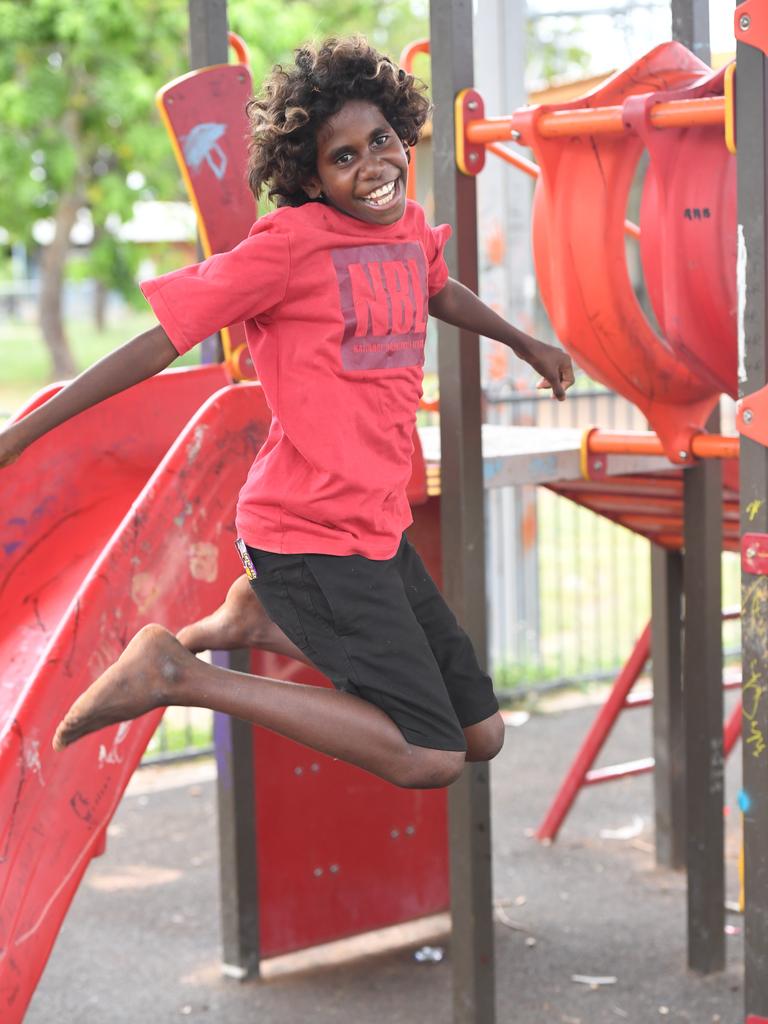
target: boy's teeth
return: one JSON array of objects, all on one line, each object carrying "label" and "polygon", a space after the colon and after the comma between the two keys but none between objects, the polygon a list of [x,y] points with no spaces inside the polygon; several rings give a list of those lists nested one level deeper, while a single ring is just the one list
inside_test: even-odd
[{"label": "boy's teeth", "polygon": [[381,205],[389,199],[394,191],[396,183],[393,181],[371,192],[365,197],[365,201],[377,205]]}]

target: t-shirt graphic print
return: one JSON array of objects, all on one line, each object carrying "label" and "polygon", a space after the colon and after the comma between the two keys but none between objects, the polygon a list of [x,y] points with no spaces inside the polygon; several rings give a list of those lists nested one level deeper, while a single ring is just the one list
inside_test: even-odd
[{"label": "t-shirt graphic print", "polygon": [[334,250],[331,255],[338,282],[344,328],[341,344],[341,361],[345,371],[376,370],[423,365],[428,310],[427,270],[422,247],[418,243],[405,242],[382,245],[368,245]]}]

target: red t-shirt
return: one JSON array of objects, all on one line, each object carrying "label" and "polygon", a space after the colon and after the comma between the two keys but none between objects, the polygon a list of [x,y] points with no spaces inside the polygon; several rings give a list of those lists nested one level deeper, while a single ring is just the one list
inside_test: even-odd
[{"label": "red t-shirt", "polygon": [[238,500],[236,523],[238,534],[251,546],[280,553],[360,554],[377,560],[394,556],[402,533],[412,520],[405,490],[410,478],[416,410],[421,396],[428,298],[444,287],[449,276],[442,252],[451,230],[446,225],[431,229],[419,204],[408,202],[403,218],[389,226],[372,225],[319,203],[277,210],[255,223],[247,239],[231,251],[142,283],[141,288],[175,347],[181,354],[224,326],[244,321],[249,349],[273,417],[269,433],[251,468]]}]

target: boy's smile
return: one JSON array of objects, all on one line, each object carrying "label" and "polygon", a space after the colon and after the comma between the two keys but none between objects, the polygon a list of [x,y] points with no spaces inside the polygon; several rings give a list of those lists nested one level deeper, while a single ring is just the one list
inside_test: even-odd
[{"label": "boy's smile", "polygon": [[328,119],[317,134],[317,176],[307,183],[305,190],[312,199],[323,193],[328,203],[340,211],[363,221],[385,225],[394,223],[401,218],[405,210],[408,161],[402,142],[376,105],[367,101],[353,100],[346,103],[337,114]]}]

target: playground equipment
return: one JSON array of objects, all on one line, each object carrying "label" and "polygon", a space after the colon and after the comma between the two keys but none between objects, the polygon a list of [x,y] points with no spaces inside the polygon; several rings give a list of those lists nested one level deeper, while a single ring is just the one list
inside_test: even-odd
[{"label": "playground equipment", "polygon": [[[681,121],[715,123],[724,118],[729,153],[738,141],[738,383],[742,399],[740,418],[740,542],[743,574],[744,766],[746,933],[746,1017],[748,1024],[768,1021],[768,991],[764,960],[768,939],[765,886],[766,828],[764,765],[766,719],[765,566],[768,478],[764,401],[768,364],[765,303],[765,59],[768,54],[765,4],[751,0],[736,7],[736,23],[739,102],[734,115],[729,103],[697,95],[694,106],[677,106],[681,78],[646,83],[645,92],[661,101],[649,119],[642,96],[632,96],[632,83],[621,75],[606,83],[602,102],[588,97],[585,110],[526,109],[513,116],[540,158],[537,215],[556,229],[536,237],[536,256],[552,315],[566,344],[583,353],[591,371],[629,395],[646,411],[669,458],[687,467],[677,488],[667,495],[683,509],[654,549],[654,738],[661,757],[655,781],[666,802],[656,836],[688,865],[689,965],[705,973],[723,967],[722,780],[722,702],[719,571],[723,517],[717,465],[692,462],[692,445],[721,389],[735,393],[734,331],[729,329],[730,352],[701,351],[689,329],[698,316],[666,290],[690,287],[686,272],[669,272],[650,289],[658,322],[676,339],[655,337],[629,296],[622,252],[628,165],[619,173],[620,147],[639,148],[633,127],[653,139],[652,161],[669,166],[669,153],[654,144]],[[451,351],[440,371],[444,415],[468,425],[471,433],[447,479],[446,501],[459,507],[458,523],[445,542],[461,545],[482,535],[482,507],[461,505],[462,492],[477,485],[472,466],[481,451],[477,365],[458,367],[457,338],[445,332]],[[460,96],[473,85],[470,22],[460,3],[432,8],[433,81],[436,104],[435,137],[443,139],[457,127],[440,107]],[[476,281],[476,225],[471,174],[456,179],[436,160],[437,217],[458,224],[453,270],[472,286]],[[714,200],[681,202],[682,178],[677,175],[674,190],[649,192],[643,208],[683,217],[691,227],[711,227]],[[706,53],[707,12],[700,0],[675,3],[673,23],[688,46]],[[479,995],[493,980],[493,970],[463,950],[471,964],[471,979],[461,991],[472,1003],[472,1013],[458,1019],[493,1021],[493,1010]],[[665,221],[650,243],[663,257],[680,245],[697,259],[701,252]],[[461,130],[467,146],[511,135],[511,118]],[[559,177],[560,160],[584,173],[594,189],[573,199],[575,179],[566,177],[559,193],[544,179]],[[612,263],[593,249],[578,250],[581,234],[594,242],[592,219],[599,219]],[[465,608],[470,592],[463,562],[453,582],[457,607]],[[733,240],[709,235],[714,244],[702,260],[717,268],[716,250],[733,252]],[[680,684],[682,586],[685,590],[684,690]],[[584,448],[588,468],[602,470],[610,456],[590,454],[588,440]],[[693,73],[688,85],[720,88],[718,81]],[[636,441],[603,438],[612,451],[624,451]],[[617,349],[633,372],[625,376],[611,354]],[[619,191],[619,198],[602,187],[603,171]],[[628,351],[623,331],[630,327],[637,352]],[[720,273],[733,275],[737,260],[720,264]],[[581,487],[577,500],[599,485],[592,480]],[[616,482],[624,496],[634,496],[628,481]],[[689,149],[682,140],[679,150],[691,169]],[[489,819],[486,808],[475,817],[487,828]],[[484,935],[487,920],[476,924],[475,938]],[[722,170],[729,157],[710,154]],[[712,195],[731,174],[724,170]],[[616,288],[601,289],[601,275]],[[721,324],[728,304],[716,310]],[[464,172],[479,164],[466,158]],[[478,890],[490,880],[474,878]],[[471,113],[485,122],[476,104]],[[584,294],[572,294],[575,280]],[[610,486],[600,485],[607,502]],[[481,636],[484,622],[473,623]]]},{"label": "playground equipment", "polygon": [[[224,368],[216,367],[163,375],[62,428],[5,473],[20,501],[1,538],[14,570],[7,595],[21,639],[3,700],[0,760],[4,800],[12,809],[0,846],[0,997],[4,1019],[19,1020],[78,880],[103,841],[104,829],[158,716],[82,741],[64,759],[47,753],[54,723],[78,691],[117,654],[125,639],[149,618],[162,618],[171,628],[216,606],[236,569],[230,543],[235,488],[264,431],[258,384],[231,384]],[[447,902],[445,802],[441,794],[398,794],[379,783],[367,788],[356,771],[332,764],[262,734],[218,721],[219,782],[232,843],[224,850],[225,882],[234,881],[240,903],[225,929],[226,964],[239,976],[257,969],[259,956],[439,909]],[[622,129],[619,137],[639,154],[638,134],[665,117],[680,129],[677,91],[719,90],[721,83],[669,46],[645,62],[644,92],[620,75],[581,111],[521,114],[541,155],[539,224],[552,223],[550,239],[541,227],[536,249],[555,317],[562,317],[567,343],[582,344],[598,371],[623,376],[605,343],[609,339],[631,360],[620,333],[632,325],[642,355],[625,382],[657,427],[656,455],[627,453],[650,440],[606,438],[594,432],[583,446],[591,481],[579,480],[579,438],[555,441],[533,468],[530,451],[521,453],[527,476],[602,503],[601,512],[620,519],[642,480],[674,485],[664,496],[680,511],[683,471],[660,459],[659,448],[684,465],[713,443],[731,457],[728,440],[709,440],[699,431],[733,362],[700,348],[664,276],[654,291],[658,322],[677,337],[678,350],[641,320],[622,277],[625,209],[612,192],[593,190],[612,212],[600,214],[612,258],[598,264],[617,289],[574,290],[559,304],[553,275],[584,273],[546,245],[590,235],[589,214],[557,197],[548,178],[561,172],[557,146],[577,165],[580,152],[598,153],[626,198],[633,163],[621,155],[615,110],[598,114],[592,107],[630,103],[638,133]],[[441,341],[442,456],[433,443],[426,453],[433,481],[439,463],[441,497],[427,494],[427,476],[418,450],[412,487],[417,545],[435,573],[442,529],[446,593],[480,651],[484,649],[482,538],[483,471],[477,348],[449,329]],[[456,1021],[493,1021],[493,947],[490,917],[490,827],[487,766],[471,766],[450,794]],[[206,103],[214,83],[236,98],[246,87],[245,70],[238,65],[186,77],[162,96],[188,182],[212,241],[237,163]],[[452,99],[473,81],[468,5],[432,5],[437,146],[453,138]],[[456,224],[456,242],[449,254],[453,275],[477,286],[472,178],[456,176],[451,162],[437,160],[438,218]],[[768,1020],[768,1005],[761,989],[760,858],[747,841],[748,993],[752,1024]],[[750,519],[758,538],[745,548],[748,627],[766,605],[761,555],[768,528],[763,512],[768,466]],[[388,834],[344,836],[354,867],[336,856],[338,832],[375,800]],[[710,770],[688,774],[716,806],[721,723],[702,723]],[[664,257],[669,237],[663,230],[654,242],[652,211],[671,209],[659,180],[641,212],[640,237]],[[487,432],[488,478],[511,483],[519,454]],[[745,781],[748,832],[758,833],[765,815],[759,778]],[[702,132],[716,121],[717,95],[687,99]],[[652,539],[678,548],[685,516],[676,513]],[[246,662],[264,674],[293,676],[294,667],[266,656]],[[233,330],[228,343],[227,368],[246,378],[248,368]],[[318,913],[300,926],[289,898],[292,889]],[[765,631],[747,629],[745,647],[759,658]],[[750,707],[749,730],[768,730],[765,708]],[[317,823],[317,809],[328,809],[331,777],[338,818]],[[698,876],[697,898],[722,901],[720,892]],[[37,493],[47,473],[55,500],[39,502]],[[759,441],[760,401],[752,399],[750,423]],[[190,109],[205,117],[206,132],[196,133]],[[646,535],[663,512],[659,505],[645,520]],[[692,216],[689,225],[710,228],[711,218]],[[268,756],[274,789],[258,766]],[[752,140],[740,129],[740,159]],[[660,99],[648,117],[643,95]],[[317,853],[304,842],[309,831],[320,843]],[[138,420],[144,429],[139,440],[127,426]],[[195,183],[197,174],[208,176],[208,190]],[[257,808],[243,812],[243,792]],[[675,289],[691,283],[673,274]]]}]

